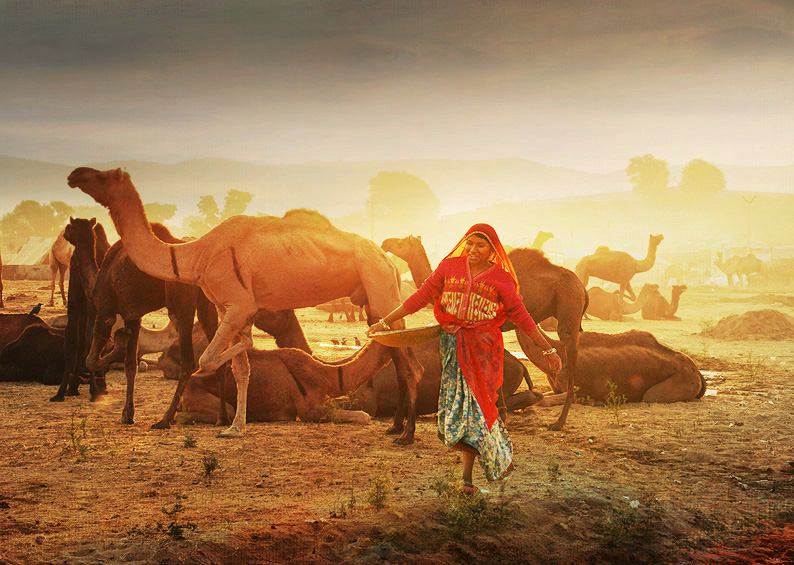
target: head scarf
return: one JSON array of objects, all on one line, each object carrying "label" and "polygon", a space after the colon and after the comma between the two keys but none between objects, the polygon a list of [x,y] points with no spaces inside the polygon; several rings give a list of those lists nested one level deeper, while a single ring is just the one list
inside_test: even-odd
[{"label": "head scarf", "polygon": [[509,273],[518,288],[518,283],[517,276],[510,260],[499,239],[494,228],[488,224],[483,223],[479,223],[470,227],[461,239],[446,256],[445,258],[458,257],[465,255],[465,247],[466,241],[471,235],[476,234],[488,240],[493,250],[487,261],[493,262]]}]

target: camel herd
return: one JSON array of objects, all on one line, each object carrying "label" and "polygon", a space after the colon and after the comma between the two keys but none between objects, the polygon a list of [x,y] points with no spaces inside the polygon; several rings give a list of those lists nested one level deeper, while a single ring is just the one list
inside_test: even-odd
[{"label": "camel herd", "polygon": [[[31,314],[7,324],[13,327],[0,348],[0,381],[13,371],[4,369],[14,355],[31,350],[30,339],[42,344],[51,337],[59,354],[51,358],[37,352],[36,371],[48,374],[44,381],[61,383],[53,401],[77,394],[81,380],[89,380],[92,401],[105,392],[104,373],[112,362],[122,362],[128,387],[120,424],[134,423],[134,391],[142,344],[142,316],[165,307],[171,319],[168,335],[177,335],[158,360],[165,376],[179,381],[169,406],[154,428],[169,428],[179,409],[198,421],[227,426],[219,435],[226,438],[242,435],[247,421],[295,420],[318,421],[325,419],[363,423],[375,416],[392,415],[391,432],[402,445],[414,442],[416,415],[436,412],[441,365],[436,341],[409,348],[391,348],[369,341],[347,360],[326,363],[314,356],[294,311],[304,307],[329,307],[332,318],[337,307],[349,320],[366,319],[369,324],[390,312],[431,274],[432,267],[420,237],[389,238],[380,246],[360,236],[337,229],[323,216],[311,210],[293,210],[281,217],[232,217],[198,239],[182,242],[161,225],[150,224],[129,174],[118,169],[103,171],[82,167],[69,174],[68,185],[78,188],[106,207],[121,239],[111,247],[101,226],[93,220],[71,219],[49,253],[52,275],[50,304],[54,303],[56,275],[60,273],[60,292],[67,306],[66,327],[57,329]],[[563,428],[575,393],[604,402],[611,381],[628,401],[674,402],[698,399],[706,392],[703,376],[689,357],[658,342],[651,333],[638,331],[610,334],[582,331],[582,319],[620,320],[637,312],[649,320],[674,320],[685,284],[673,285],[669,301],[656,284],[645,284],[636,295],[630,283],[635,275],[652,269],[663,235],[650,235],[646,257],[642,259],[603,246],[581,259],[573,270],[552,263],[540,248],[553,234],[541,231],[531,247],[510,249],[509,256],[516,271],[524,304],[536,322],[554,320],[557,339],[546,336],[563,359],[563,370],[555,376],[534,342],[509,322],[501,329],[514,332],[527,359],[545,373],[553,392],[545,397],[535,391],[525,366],[506,350],[499,405],[502,413],[532,405],[564,405],[551,429]],[[749,261],[721,261],[716,265],[727,273],[730,284],[764,268]],[[266,351],[253,348],[252,327],[274,335],[278,349]],[[402,282],[390,254],[407,262],[414,284]],[[592,277],[619,285],[615,293],[586,285]],[[63,281],[67,264],[71,273],[67,296]],[[346,398],[330,405],[328,398]]]}]

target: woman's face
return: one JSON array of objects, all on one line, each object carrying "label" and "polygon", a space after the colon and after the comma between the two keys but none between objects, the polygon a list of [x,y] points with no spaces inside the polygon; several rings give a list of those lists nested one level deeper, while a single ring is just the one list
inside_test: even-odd
[{"label": "woman's face", "polygon": [[487,261],[493,250],[493,249],[488,240],[483,237],[476,234],[473,234],[468,237],[465,243],[465,249],[470,267],[475,268],[481,267],[487,264]]}]

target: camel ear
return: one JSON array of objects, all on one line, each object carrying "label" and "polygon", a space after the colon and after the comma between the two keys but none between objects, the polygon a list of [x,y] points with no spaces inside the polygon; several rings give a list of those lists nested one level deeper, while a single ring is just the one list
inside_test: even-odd
[{"label": "camel ear", "polygon": [[71,224],[74,220],[74,219],[70,214],[69,221]]},{"label": "camel ear", "polygon": [[422,238],[421,234],[420,236],[417,236],[417,238],[421,243]]},{"label": "camel ear", "polygon": [[123,176],[124,174],[121,168],[117,168],[113,173],[115,180],[119,181],[123,181]]},{"label": "camel ear", "polygon": [[96,224],[96,217],[92,218],[91,219],[89,222],[91,228],[93,228]]}]

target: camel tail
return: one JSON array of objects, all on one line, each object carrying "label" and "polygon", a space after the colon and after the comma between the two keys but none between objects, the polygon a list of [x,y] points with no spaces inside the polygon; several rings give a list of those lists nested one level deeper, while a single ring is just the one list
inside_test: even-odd
[{"label": "camel tail", "polygon": [[701,386],[700,390],[696,396],[694,398],[699,399],[703,397],[706,391],[706,383],[705,379],[700,371],[698,371],[700,376]]}]

